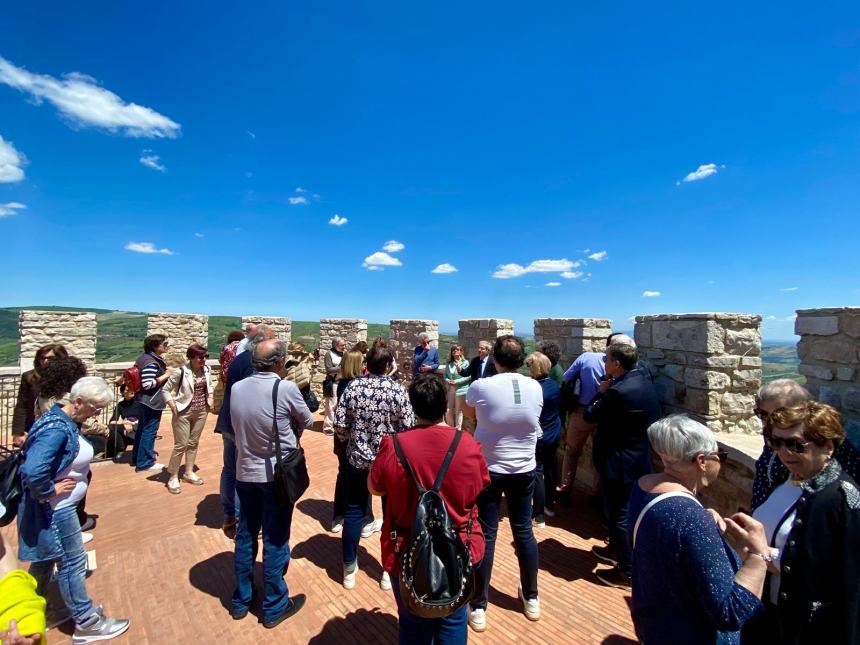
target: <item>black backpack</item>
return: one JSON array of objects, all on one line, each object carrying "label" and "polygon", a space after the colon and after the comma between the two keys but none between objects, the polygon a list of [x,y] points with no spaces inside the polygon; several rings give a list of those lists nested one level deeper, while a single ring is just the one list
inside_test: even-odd
[{"label": "black backpack", "polygon": [[[410,612],[422,618],[442,618],[452,614],[472,599],[475,592],[474,576],[469,544],[473,515],[471,511],[467,529],[467,544],[463,543],[456,528],[452,526],[445,502],[439,492],[445,475],[451,462],[461,437],[461,432],[456,432],[431,489],[425,489],[415,476],[404,455],[396,435],[393,436],[393,444],[400,463],[415,483],[419,496],[413,521],[408,546],[400,555],[401,568],[399,582],[402,601]],[[396,545],[396,527],[394,536]]]},{"label": "black backpack", "polygon": [[5,526],[12,522],[16,516],[23,489],[19,474],[20,466],[23,460],[21,450],[9,450],[5,448],[0,448],[0,502],[5,508],[5,512],[0,518],[0,527]]}]

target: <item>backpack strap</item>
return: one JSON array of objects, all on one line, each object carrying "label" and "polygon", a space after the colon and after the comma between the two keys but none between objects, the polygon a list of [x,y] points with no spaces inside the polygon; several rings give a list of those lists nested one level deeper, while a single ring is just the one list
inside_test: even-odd
[{"label": "backpack strap", "polygon": [[674,497],[684,496],[690,498],[700,506],[703,506],[695,496],[688,492],[675,490],[663,493],[659,495],[646,504],[638,516],[634,526],[632,538],[632,544],[635,549],[636,539],[641,522],[649,510],[661,501]]},{"label": "backpack strap", "polygon": [[419,481],[412,470],[403,452],[395,433],[392,437],[395,452],[404,470],[413,480],[418,490],[419,496],[426,492],[426,490]]},{"label": "backpack strap", "polygon": [[433,485],[432,490],[438,493],[440,491],[443,480],[453,458],[461,437],[461,432],[455,430],[454,437],[438,473]]}]

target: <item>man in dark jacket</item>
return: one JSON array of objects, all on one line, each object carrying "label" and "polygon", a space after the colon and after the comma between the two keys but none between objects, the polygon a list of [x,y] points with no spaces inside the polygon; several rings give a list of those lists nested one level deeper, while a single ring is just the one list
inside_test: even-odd
[{"label": "man in dark jacket", "polygon": [[[488,378],[498,373],[491,355],[492,347],[491,343],[485,340],[480,340],[478,347],[478,355],[472,359],[467,367],[459,372],[461,376],[469,376],[471,384],[482,378]],[[476,422],[474,418],[464,414],[463,419],[463,430],[474,436],[476,427]]]},{"label": "man in dark jacket", "polygon": [[599,392],[585,410],[584,421],[598,425],[593,442],[593,458],[595,467],[601,478],[601,489],[610,536],[608,547],[594,547],[593,552],[599,559],[616,565],[612,569],[599,571],[596,576],[608,585],[629,589],[632,553],[627,537],[627,505],[632,488],[638,478],[650,472],[650,451],[646,432],[648,427],[662,415],[655,389],[649,375],[637,368],[638,352],[634,346],[614,343],[608,347],[605,355],[607,380],[601,383]]}]

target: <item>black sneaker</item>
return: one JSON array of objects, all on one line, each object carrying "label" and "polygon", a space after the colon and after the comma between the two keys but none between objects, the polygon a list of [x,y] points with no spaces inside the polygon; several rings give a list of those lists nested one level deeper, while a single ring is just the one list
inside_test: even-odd
[{"label": "black sneaker", "polygon": [[627,591],[631,591],[632,588],[630,576],[622,572],[617,566],[610,569],[601,570],[596,572],[596,577],[603,583],[609,586],[621,589]]},{"label": "black sneaker", "polygon": [[282,622],[299,612],[306,602],[306,594],[298,594],[291,598],[289,603],[281,615],[271,621],[264,621],[263,626],[268,629],[274,628]]},{"label": "black sneaker", "polygon": [[592,551],[593,555],[600,560],[617,567],[618,562],[613,548],[608,545],[604,546],[593,546]]}]

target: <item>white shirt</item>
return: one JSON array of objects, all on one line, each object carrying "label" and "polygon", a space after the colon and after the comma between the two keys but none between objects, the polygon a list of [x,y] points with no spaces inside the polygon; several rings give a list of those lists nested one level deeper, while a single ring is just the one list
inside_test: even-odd
[{"label": "white shirt", "polygon": [[[803,491],[788,480],[773,491],[764,503],[754,511],[753,517],[764,525],[765,532],[770,544],[778,549],[781,554],[793,524],[795,513],[794,509],[786,516],[787,512],[793,507]],[[771,573],[769,580],[769,587],[768,591],[770,599],[773,604],[777,604],[780,581],[780,575]],[[781,557],[774,562],[779,568]]]},{"label": "white shirt", "polygon": [[530,472],[536,468],[535,450],[540,428],[539,419],[543,404],[543,395],[541,385],[535,380],[517,373],[507,372],[478,380],[471,384],[466,395],[466,403],[476,409],[477,425],[474,437],[481,443],[482,451],[490,471],[503,474],[513,474]]},{"label": "white shirt", "polygon": [[76,482],[75,488],[70,492],[51,499],[50,503],[54,511],[77,505],[86,493],[88,486],[87,476],[90,470],[90,463],[94,455],[94,449],[89,442],[79,435],[78,437],[79,447],[78,453],[69,467],[57,474],[55,481],[71,478]]}]

